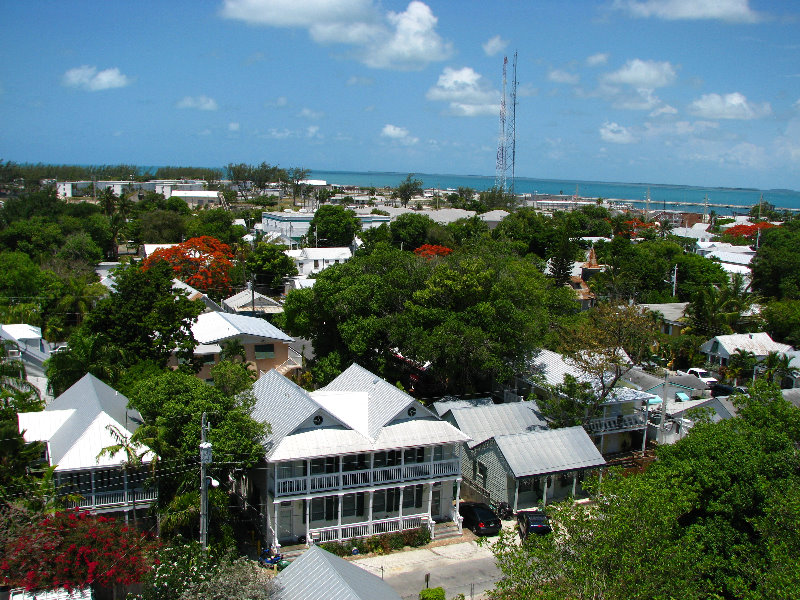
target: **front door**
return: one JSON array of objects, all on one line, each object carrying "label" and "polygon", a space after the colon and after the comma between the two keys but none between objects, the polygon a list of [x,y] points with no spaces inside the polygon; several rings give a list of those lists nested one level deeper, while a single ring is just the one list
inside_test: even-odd
[{"label": "front door", "polygon": [[440,516],[441,510],[441,488],[439,484],[435,484],[432,490],[431,517],[436,518]]},{"label": "front door", "polygon": [[280,502],[278,513],[278,541],[282,544],[291,544],[296,542],[294,533],[292,520],[293,516],[292,511],[292,502],[288,501]]}]

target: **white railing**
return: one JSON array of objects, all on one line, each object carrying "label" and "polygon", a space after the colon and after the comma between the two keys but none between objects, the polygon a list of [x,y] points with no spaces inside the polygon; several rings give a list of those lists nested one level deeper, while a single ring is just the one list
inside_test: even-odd
[{"label": "white railing", "polygon": [[68,507],[77,507],[81,508],[94,507],[101,507],[117,505],[132,505],[135,499],[136,502],[149,502],[157,499],[159,491],[155,488],[128,490],[127,493],[123,490],[117,490],[109,492],[98,492],[92,495],[90,491],[86,495],[82,495],[78,501],[69,501],[66,503]]},{"label": "white railing", "polygon": [[433,521],[428,514],[417,514],[400,517],[396,517],[352,524],[309,529],[309,541],[315,543],[321,543],[395,532],[427,526],[432,528]]},{"label": "white railing", "polygon": [[621,415],[594,419],[588,422],[587,427],[594,433],[610,432],[642,428],[645,426],[645,421],[644,414],[635,413],[637,414]]},{"label": "white railing", "polygon": [[434,477],[454,476],[459,474],[460,462],[456,458],[433,462],[415,463],[402,466],[393,466],[376,468],[371,470],[347,471],[336,473],[288,478],[279,478],[276,483],[276,496],[287,496],[303,494],[310,492],[320,492],[410,481]]}]

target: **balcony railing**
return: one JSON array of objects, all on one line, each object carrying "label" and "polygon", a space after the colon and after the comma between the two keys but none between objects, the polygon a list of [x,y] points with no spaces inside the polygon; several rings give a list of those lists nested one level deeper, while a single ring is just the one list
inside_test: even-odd
[{"label": "balcony railing", "polygon": [[642,429],[646,426],[644,413],[636,413],[627,415],[619,415],[594,419],[585,424],[591,434],[599,434],[638,429]]},{"label": "balcony railing", "polygon": [[134,499],[138,503],[148,503],[156,500],[158,496],[158,490],[154,486],[153,488],[129,490],[118,490],[106,492],[97,492],[93,494],[89,491],[82,495],[78,501],[67,501],[66,505],[71,508],[77,507],[82,508],[96,508],[123,505],[133,505]]},{"label": "balcony railing", "polygon": [[315,543],[320,543],[394,532],[418,528],[424,526],[432,527],[433,522],[427,514],[400,516],[368,522],[309,529],[309,540]]},{"label": "balcony railing", "polygon": [[435,477],[444,477],[458,475],[460,466],[458,458],[440,461],[407,464],[403,466],[394,466],[363,470],[278,479],[275,488],[276,496],[290,496],[294,495],[347,489],[402,482],[407,482]]}]

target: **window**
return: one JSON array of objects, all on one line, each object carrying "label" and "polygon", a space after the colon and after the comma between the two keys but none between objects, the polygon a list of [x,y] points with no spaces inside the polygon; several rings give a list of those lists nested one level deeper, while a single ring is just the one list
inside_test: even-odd
[{"label": "window", "polygon": [[404,453],[404,464],[410,464],[424,462],[424,458],[425,450],[423,446],[419,448],[414,448],[406,449]]},{"label": "window", "polygon": [[255,359],[259,360],[260,359],[275,358],[274,344],[256,344],[254,348],[255,352]]},{"label": "window", "polygon": [[328,496],[323,498],[313,498],[311,506],[311,520],[316,521],[325,520],[329,521],[338,519],[338,496]]},{"label": "window", "polygon": [[319,260],[314,260],[314,269],[318,269],[319,267]]},{"label": "window", "polygon": [[374,463],[374,467],[377,468],[388,466],[396,466],[400,464],[401,460],[400,451],[396,450],[384,452],[379,452],[375,454]]},{"label": "window", "polygon": [[433,449],[433,460],[435,461],[439,461],[443,460],[443,446],[435,446]]},{"label": "window", "polygon": [[373,513],[380,513],[385,512],[386,500],[386,495],[385,490],[380,490],[373,493]]},{"label": "window", "polygon": [[487,484],[488,472],[487,466],[478,461],[477,464],[477,481],[482,487],[486,488]]},{"label": "window", "polygon": [[350,471],[365,470],[369,468],[369,456],[365,454],[354,454],[343,456],[342,461],[343,461],[342,470],[345,471]]},{"label": "window", "polygon": [[363,491],[358,493],[348,494],[343,495],[342,503],[342,517],[360,516],[364,516],[364,495]]},{"label": "window", "polygon": [[212,353],[213,354],[210,354],[202,355],[203,364],[206,365],[212,364],[211,365],[215,364],[216,360],[216,355]]},{"label": "window", "polygon": [[403,498],[403,508],[414,508],[412,507],[421,508],[422,504],[423,485],[417,485],[415,486],[408,486],[404,489]]},{"label": "window", "polygon": [[334,456],[330,456],[328,457],[312,459],[311,462],[311,475],[329,474],[338,472],[338,458]]}]

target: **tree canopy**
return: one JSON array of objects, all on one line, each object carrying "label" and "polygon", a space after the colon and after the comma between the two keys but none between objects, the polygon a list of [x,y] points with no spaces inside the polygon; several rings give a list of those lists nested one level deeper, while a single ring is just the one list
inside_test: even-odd
[{"label": "tree canopy", "polygon": [[356,234],[361,228],[361,223],[354,212],[339,205],[323,205],[317,209],[309,225],[309,231],[305,240],[306,246],[327,247],[350,247]]}]

